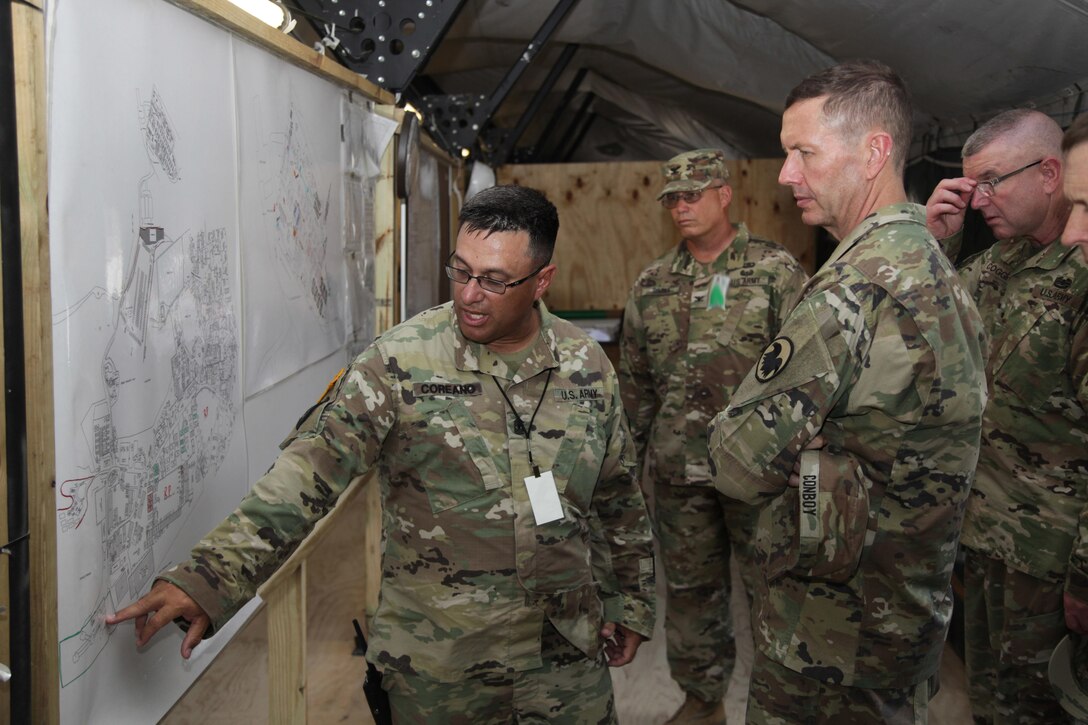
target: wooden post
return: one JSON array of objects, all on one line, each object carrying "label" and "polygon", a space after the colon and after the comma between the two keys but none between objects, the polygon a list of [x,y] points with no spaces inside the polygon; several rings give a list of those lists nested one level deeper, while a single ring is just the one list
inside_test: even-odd
[{"label": "wooden post", "polygon": [[[0,662],[10,666],[11,662],[9,605],[10,599],[8,582],[9,572],[7,557],[0,556],[0,604],[4,609],[0,616]],[[8,475],[7,456],[0,456],[0,541],[9,541],[7,510],[7,487]],[[10,713],[10,686],[0,684],[0,713]],[[0,441],[6,441],[6,395],[0,395]],[[7,389],[7,382],[4,376],[5,366],[4,336],[0,335],[0,383]],[[0,294],[0,319],[3,319],[3,298]],[[2,255],[0,257],[0,272],[3,267]],[[0,220],[0,234],[2,234],[2,220]]]},{"label": "wooden post", "polygon": [[304,725],[307,721],[306,692],[307,687],[306,670],[306,562],[304,558],[285,578],[267,592],[269,649],[269,722],[275,725]]},{"label": "wooden post", "polygon": [[30,537],[31,659],[31,709],[34,723],[56,723],[59,718],[55,502],[54,435],[52,380],[52,338],[48,222],[46,204],[48,184],[44,19],[40,0],[11,4],[15,76],[23,287],[24,357],[26,400],[29,530]]},{"label": "wooden post", "polygon": [[[376,183],[374,192],[375,230],[375,258],[374,262],[376,317],[376,331],[380,334],[394,325],[398,319],[399,281],[399,258],[400,222],[399,203],[395,192],[394,173],[396,146],[396,141],[388,146],[382,158],[380,177]],[[388,106],[376,108],[377,112],[399,122],[403,120],[404,111]]]}]

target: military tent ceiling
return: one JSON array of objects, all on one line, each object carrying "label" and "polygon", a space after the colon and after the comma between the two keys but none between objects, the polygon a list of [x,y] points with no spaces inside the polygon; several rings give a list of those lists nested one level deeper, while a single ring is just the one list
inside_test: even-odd
[{"label": "military tent ceiling", "polygon": [[[615,0],[579,0],[491,118],[497,127],[513,128],[566,44],[578,44],[574,56],[521,139],[513,160],[580,161],[664,158],[687,148],[718,144],[739,157],[779,155],[779,123],[785,94],[805,75],[844,59],[862,57],[879,58],[896,68],[909,84],[917,106],[914,155],[923,155],[938,147],[956,147],[979,121],[1006,107],[1032,105],[1053,114],[1064,126],[1081,107],[1088,76],[1088,0]],[[556,3],[552,0],[468,0],[417,76],[415,86],[432,92],[490,94],[499,85]],[[584,68],[575,100],[563,107],[559,100]],[[571,123],[584,100],[587,120],[576,127]],[[550,123],[546,144],[536,145]]]}]

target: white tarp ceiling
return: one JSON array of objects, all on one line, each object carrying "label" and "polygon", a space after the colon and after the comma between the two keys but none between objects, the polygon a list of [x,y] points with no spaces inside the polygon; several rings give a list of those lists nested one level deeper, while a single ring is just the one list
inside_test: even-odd
[{"label": "white tarp ceiling", "polygon": [[[1088,0],[714,0],[580,0],[495,116],[499,126],[512,127],[564,44],[577,43],[580,48],[520,145],[532,144],[579,68],[590,70],[580,90],[594,93],[595,122],[571,160],[663,158],[685,148],[718,144],[741,156],[778,155],[778,120],[786,94],[803,76],[843,59],[872,56],[891,64],[906,80],[917,103],[916,153],[929,150],[935,145],[958,145],[975,124],[1003,108],[1031,104],[1054,114],[1064,126],[1080,107],[1082,90],[1088,87]],[[446,93],[492,93],[552,9],[554,2],[539,0],[469,0],[423,71]]]}]

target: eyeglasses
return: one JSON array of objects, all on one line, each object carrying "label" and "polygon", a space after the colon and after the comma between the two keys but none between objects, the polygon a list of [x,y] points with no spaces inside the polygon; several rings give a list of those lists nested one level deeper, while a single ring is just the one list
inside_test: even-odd
[{"label": "eyeglasses", "polygon": [[515,287],[522,284],[538,274],[547,266],[548,262],[544,263],[533,272],[524,278],[511,282],[506,282],[483,276],[472,275],[466,270],[453,266],[449,262],[454,258],[452,253],[445,267],[448,278],[454,282],[461,284],[468,284],[471,280],[475,279],[480,287],[484,291],[496,294],[504,294],[508,288]]},{"label": "eyeglasses", "polygon": [[1044,159],[1040,159],[1010,172],[993,179],[977,181],[976,189],[981,196],[989,198],[994,196],[996,192],[996,186],[1000,183],[1034,166],[1041,164]]},{"label": "eyeglasses", "polygon": [[661,203],[665,209],[672,209],[676,207],[681,200],[688,205],[696,203],[702,196],[704,192],[711,188],[718,188],[722,185],[719,184],[702,190],[694,191],[672,192],[665,194],[661,199]]}]

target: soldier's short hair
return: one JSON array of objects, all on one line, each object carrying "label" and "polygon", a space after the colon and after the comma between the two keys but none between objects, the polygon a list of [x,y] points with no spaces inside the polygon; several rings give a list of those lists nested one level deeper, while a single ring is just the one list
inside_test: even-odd
[{"label": "soldier's short hair", "polygon": [[1034,109],[1019,108],[1004,111],[990,118],[976,129],[966,140],[961,151],[961,157],[965,159],[977,154],[998,139],[1008,138],[1011,147],[1031,156],[1047,157],[1059,155],[1062,141],[1062,131],[1057,122],[1047,115]]},{"label": "soldier's short hair", "polygon": [[1088,114],[1083,114],[1076,118],[1063,135],[1061,146],[1062,153],[1067,154],[1072,148],[1088,141]]},{"label": "soldier's short hair", "polygon": [[530,240],[529,249],[530,256],[539,263],[545,263],[551,259],[559,226],[557,209],[542,192],[532,188],[516,185],[498,185],[478,192],[465,203],[459,215],[460,227],[470,232],[482,232],[527,231]]},{"label": "soldier's short hair", "polygon": [[822,109],[824,122],[855,136],[877,127],[891,135],[893,143],[891,158],[895,168],[900,171],[904,168],[911,141],[913,116],[912,102],[906,84],[890,66],[875,60],[861,59],[844,62],[811,75],[795,87],[786,98],[786,109],[799,101],[823,97],[827,97]]},{"label": "soldier's short hair", "polygon": [[1021,108],[1002,112],[989,119],[972,132],[963,145],[961,153],[961,157],[965,158],[976,154],[995,140],[1016,128],[1037,112],[1033,110]]}]

